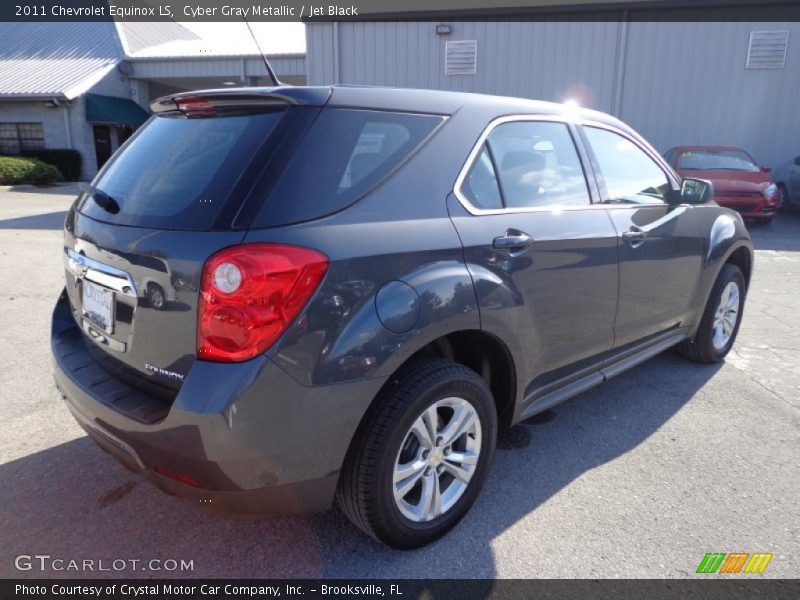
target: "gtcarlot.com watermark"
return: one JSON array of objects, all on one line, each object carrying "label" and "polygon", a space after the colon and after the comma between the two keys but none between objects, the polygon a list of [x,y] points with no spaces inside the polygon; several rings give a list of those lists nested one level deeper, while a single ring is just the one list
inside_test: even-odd
[{"label": "gtcarlot.com watermark", "polygon": [[111,572],[134,571],[173,572],[185,572],[194,570],[193,560],[162,558],[145,559],[129,558],[106,559],[94,558],[72,558],[56,557],[45,554],[38,554],[32,555],[22,554],[15,557],[15,568],[20,571],[60,572],[64,571],[75,572]]}]

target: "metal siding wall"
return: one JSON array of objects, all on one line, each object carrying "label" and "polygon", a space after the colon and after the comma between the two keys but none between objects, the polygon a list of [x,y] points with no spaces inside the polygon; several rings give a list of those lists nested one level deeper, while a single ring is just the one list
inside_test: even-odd
[{"label": "metal siding wall", "polygon": [[[755,21],[766,16],[764,9],[742,8],[742,22],[694,22],[700,18],[721,19],[716,9],[645,11],[647,21],[627,23],[627,42],[623,58],[617,55],[624,26],[617,22],[601,22],[588,12],[582,21],[559,22],[558,14],[539,22],[452,22],[453,35],[435,36],[435,23],[339,23],[340,83],[426,88],[479,92],[561,101],[569,96],[581,97],[583,105],[614,114],[616,97],[622,117],[662,151],[674,145],[697,143],[739,145],[751,151],[759,161],[774,166],[800,153],[800,24],[778,9],[770,9],[768,22]],[[745,63],[750,30],[787,29],[791,32],[785,69],[746,70]],[[309,85],[333,84],[333,25],[329,23],[307,23],[308,77]],[[478,63],[476,76],[444,76],[444,45],[447,40],[478,39]],[[617,90],[618,68],[623,68],[621,89]]]},{"label": "metal siding wall", "polygon": [[[346,83],[493,93],[558,101],[579,94],[589,106],[610,111],[612,101],[618,24],[592,21],[563,23],[543,22],[497,22],[458,22],[453,24],[454,33],[449,36],[436,36],[434,23],[339,23],[340,83]],[[308,50],[309,84],[331,84],[333,75],[332,24],[308,24]],[[444,75],[445,42],[450,41],[478,39],[478,68],[475,76]]]},{"label": "metal siding wall", "polygon": [[[434,23],[345,23],[339,23],[340,83],[482,92],[558,101],[579,94],[586,104],[602,110],[611,110],[612,106],[618,24],[588,20],[584,22],[457,22],[452,25],[454,32],[449,36],[436,36]],[[307,24],[308,79],[310,86],[333,83],[333,25],[329,23]],[[478,73],[474,76],[444,75],[445,42],[450,41],[478,39]]]},{"label": "metal siding wall", "polygon": [[306,66],[308,85],[328,85],[334,83],[334,73],[332,56],[333,48],[333,32],[334,22],[326,23],[306,23],[306,49],[307,55]]},{"label": "metal siding wall", "polygon": [[[134,77],[144,79],[165,79],[187,77],[238,77],[241,73],[241,58],[207,59],[196,59],[177,58],[170,60],[137,60],[134,64]],[[301,75],[306,73],[305,59],[301,57],[288,57],[284,56],[268,57],[270,62],[278,75]],[[246,58],[247,75],[265,75],[266,71],[261,58]]]},{"label": "metal siding wall", "polygon": [[[629,23],[629,40],[621,118],[645,135],[660,151],[680,144],[718,144],[744,147],[763,163],[774,166],[800,153],[800,83],[800,23],[774,22],[723,22],[705,23],[685,22]],[[791,30],[785,69],[745,69],[749,32],[763,29]]]}]

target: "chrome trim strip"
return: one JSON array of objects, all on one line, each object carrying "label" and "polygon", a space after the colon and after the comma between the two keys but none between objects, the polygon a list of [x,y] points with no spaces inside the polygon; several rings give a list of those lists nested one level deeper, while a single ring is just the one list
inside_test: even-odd
[{"label": "chrome trim strip", "polygon": [[[553,205],[537,207],[525,207],[493,209],[483,209],[475,207],[461,192],[461,188],[466,177],[491,132],[499,125],[510,122],[529,121],[558,122],[567,125],[602,128],[622,136],[632,142],[653,160],[662,170],[673,188],[676,184],[676,179],[672,176],[670,171],[664,169],[664,163],[663,158],[643,146],[639,140],[635,139],[627,132],[609,124],[585,118],[578,115],[571,115],[567,109],[563,115],[545,115],[527,114],[509,115],[493,119],[483,131],[472,149],[460,171],[454,185],[453,192],[462,206],[472,215],[491,215],[521,213],[548,212],[556,212],[578,210],[620,208],[643,207],[649,205],[620,205],[601,203],[593,203],[578,205]],[[582,164],[586,180],[594,176],[586,171],[586,166]],[[579,158],[580,154],[577,141],[573,139]],[[665,206],[660,203],[652,206]],[[591,199],[591,190],[587,191]],[[571,130],[570,137],[574,136]]]},{"label": "chrome trim strip", "polygon": [[65,248],[64,262],[67,269],[77,277],[86,279],[130,297],[137,298],[138,294],[133,279],[130,274],[122,270],[99,262],[75,251],[70,248]]}]

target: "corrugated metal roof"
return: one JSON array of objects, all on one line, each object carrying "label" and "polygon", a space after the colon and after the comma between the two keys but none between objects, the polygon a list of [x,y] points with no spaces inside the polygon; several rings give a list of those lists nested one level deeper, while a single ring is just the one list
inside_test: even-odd
[{"label": "corrugated metal roof", "polygon": [[113,23],[34,23],[0,22],[0,96],[64,96],[71,98],[85,91],[84,84],[92,85],[120,61],[122,52]]},{"label": "corrugated metal roof", "polygon": [[22,23],[0,21],[0,97],[64,97],[71,99],[87,91],[129,54],[176,39],[185,42],[198,41],[198,36],[176,23],[141,23],[135,22],[116,24],[112,22]]},{"label": "corrugated metal roof", "polygon": [[157,45],[166,43],[175,40],[187,41],[192,40],[198,40],[199,36],[175,22],[124,22],[118,24],[126,54],[131,55]]}]

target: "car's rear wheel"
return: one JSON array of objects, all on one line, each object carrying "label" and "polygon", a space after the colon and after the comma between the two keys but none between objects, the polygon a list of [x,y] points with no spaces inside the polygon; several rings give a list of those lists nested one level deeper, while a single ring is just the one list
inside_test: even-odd
[{"label": "car's rear wheel", "polygon": [[497,425],[496,409],[486,382],[475,372],[461,365],[437,358],[427,358],[414,361],[399,371],[366,418],[345,462],[337,495],[337,504],[353,523],[370,535],[392,547],[406,549],[419,547],[438,539],[458,523],[476,499],[488,472],[495,446]]},{"label": "car's rear wheel", "polygon": [[699,327],[693,339],[682,342],[678,348],[681,354],[693,361],[704,363],[713,363],[721,361],[727,355],[736,339],[740,325],[746,290],[745,280],[740,268],[731,264],[726,264],[721,271],[714,285],[706,306]]}]

